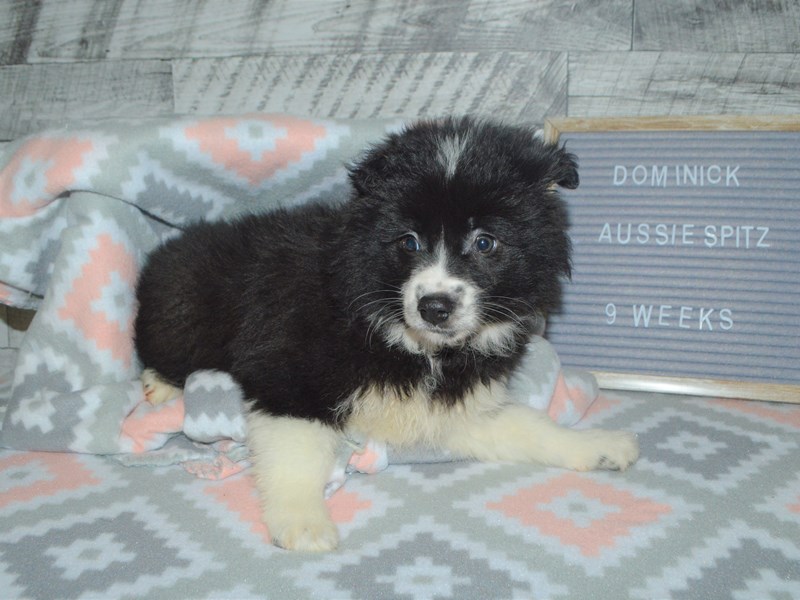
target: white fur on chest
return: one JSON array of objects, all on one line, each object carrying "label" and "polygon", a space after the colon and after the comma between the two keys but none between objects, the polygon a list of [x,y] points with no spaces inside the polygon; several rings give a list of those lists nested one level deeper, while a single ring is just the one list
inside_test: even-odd
[{"label": "white fur on chest", "polygon": [[478,384],[459,402],[447,407],[437,400],[432,400],[425,388],[416,388],[408,394],[403,394],[391,389],[386,390],[373,386],[357,394],[350,403],[350,415],[345,426],[348,431],[373,440],[386,442],[398,447],[422,444],[435,448],[442,447],[446,437],[451,436],[454,431],[498,411],[506,402],[507,396],[505,382],[493,381],[488,385]]}]

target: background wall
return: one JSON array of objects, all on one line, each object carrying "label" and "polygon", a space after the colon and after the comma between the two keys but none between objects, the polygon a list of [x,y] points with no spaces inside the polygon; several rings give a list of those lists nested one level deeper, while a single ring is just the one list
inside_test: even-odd
[{"label": "background wall", "polygon": [[[541,0],[208,0],[204,1],[134,0],[0,0],[0,143],[68,119],[227,114],[254,111],[282,112],[321,117],[433,116],[445,113],[473,113],[535,123],[552,116],[597,116],[800,113],[800,0]],[[14,345],[29,316],[0,308],[0,347]]]}]

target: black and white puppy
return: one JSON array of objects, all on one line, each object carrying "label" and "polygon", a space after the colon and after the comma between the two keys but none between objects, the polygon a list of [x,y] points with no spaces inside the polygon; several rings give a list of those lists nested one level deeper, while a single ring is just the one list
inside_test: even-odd
[{"label": "black and white puppy", "polygon": [[555,186],[575,188],[579,180],[574,157],[558,146],[541,141],[532,130],[463,118],[418,123],[372,147],[350,170],[352,197],[336,205],[315,204],[222,222],[196,224],[152,253],[141,274],[137,291],[139,310],[135,325],[136,347],[144,368],[143,383],[152,402],[170,398],[194,370],[215,369],[231,373],[250,402],[248,443],[267,525],[276,545],[297,550],[331,550],[339,539],[323,500],[323,490],[344,437],[377,439],[398,446],[421,444],[481,460],[534,462],[579,470],[628,468],[639,456],[635,435],[598,430],[576,431],[557,426],[545,415],[507,399],[506,384],[540,319],[559,304],[560,280],[570,272],[567,214]]}]

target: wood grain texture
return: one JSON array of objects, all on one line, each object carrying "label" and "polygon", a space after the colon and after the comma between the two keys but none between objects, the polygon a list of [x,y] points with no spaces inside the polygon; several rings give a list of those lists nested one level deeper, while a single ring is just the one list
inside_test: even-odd
[{"label": "wood grain texture", "polygon": [[629,52],[625,53],[578,53],[570,55],[569,116],[598,117],[607,116],[754,114],[796,114],[800,108],[800,56],[793,54],[728,54]]},{"label": "wood grain texture", "polygon": [[800,3],[795,0],[754,1],[736,0],[636,0],[635,5],[633,50],[669,50],[717,52],[800,52]]},{"label": "wood grain texture", "polygon": [[0,28],[0,49],[18,38],[27,40],[28,50],[18,49],[17,54],[24,51],[28,62],[110,59],[223,57],[269,54],[368,52],[424,52],[494,50],[621,50],[631,48],[631,0],[594,0],[576,3],[568,0],[507,0],[500,2],[453,0],[420,1],[406,0],[278,0],[267,2],[256,0],[235,0],[211,2],[177,2],[158,0],[61,1],[45,0],[33,21],[20,2],[15,2],[18,25]]},{"label": "wood grain texture", "polygon": [[741,116],[723,115],[707,116],[684,117],[676,116],[585,118],[558,118],[546,120],[544,130],[545,139],[556,142],[562,133],[571,132],[647,131],[669,130],[674,131],[800,131],[800,115],[765,115],[759,116],[751,115]]},{"label": "wood grain texture", "polygon": [[26,61],[41,7],[41,3],[22,0],[14,0],[0,3],[0,65],[18,64]]},{"label": "wood grain texture", "polygon": [[420,117],[454,113],[484,114],[515,121],[541,122],[544,116],[566,115],[567,65],[566,54],[554,52],[487,52],[471,53],[447,52],[443,53],[346,54],[182,60],[174,62],[176,110],[182,113],[201,114],[239,113],[252,111],[283,112],[329,118]]},{"label": "wood grain texture", "polygon": [[105,61],[92,63],[32,65],[20,65],[0,67],[0,140],[7,140],[45,128],[55,126],[67,119],[151,116],[170,114],[173,110],[172,70],[169,63],[161,61]]}]

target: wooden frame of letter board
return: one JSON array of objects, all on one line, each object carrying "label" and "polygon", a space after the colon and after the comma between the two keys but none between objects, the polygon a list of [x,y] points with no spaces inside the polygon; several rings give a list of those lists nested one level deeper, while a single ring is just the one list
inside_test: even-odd
[{"label": "wooden frame of letter board", "polygon": [[[567,118],[546,120],[544,133],[547,141],[556,142],[562,133],[672,131],[800,131],[800,116],[719,116],[697,117],[644,117],[622,118]],[[753,381],[737,381],[629,373],[593,371],[600,386],[605,389],[683,394],[795,403],[800,404],[800,385],[768,383]]]}]

